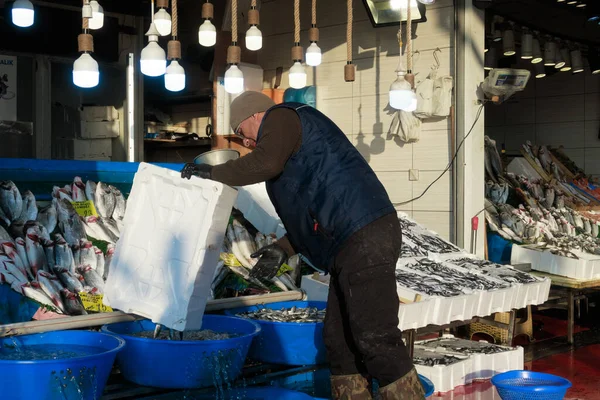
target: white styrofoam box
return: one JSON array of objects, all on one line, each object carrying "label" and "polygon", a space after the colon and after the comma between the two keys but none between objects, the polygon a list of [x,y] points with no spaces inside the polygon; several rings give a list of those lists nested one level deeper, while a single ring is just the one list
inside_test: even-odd
[{"label": "white styrofoam box", "polygon": [[474,315],[476,316],[483,317],[491,315],[498,312],[510,312],[514,305],[514,300],[518,291],[517,286],[508,286],[510,287],[494,290],[481,292],[481,297],[476,311]]},{"label": "white styrofoam box", "polygon": [[531,264],[533,270],[539,271],[580,280],[588,280],[600,278],[600,258],[597,256],[580,252],[576,253],[579,259],[575,259],[553,254],[548,251],[539,251],[537,250],[515,245],[512,250],[511,263],[527,262]]},{"label": "white styrofoam box", "polygon": [[179,331],[200,329],[203,315],[231,211],[237,196],[236,190],[218,182],[193,177],[189,180],[182,179],[178,172],[145,163],[141,163],[135,176],[124,221],[124,227],[110,266],[110,273],[106,282],[105,303],[124,312],[140,315],[165,326]]},{"label": "white styrofoam box", "polygon": [[260,183],[241,187],[236,187],[238,190],[238,196],[234,207],[239,210],[244,214],[244,218],[248,220],[256,229],[265,234],[274,234],[279,238],[285,235],[286,231],[284,226],[279,217],[268,195],[265,183]]},{"label": "white styrofoam box", "polygon": [[[443,365],[427,366],[415,364],[418,373],[432,381],[436,392],[446,392],[451,391],[458,386],[466,385],[472,382],[472,380],[468,380],[472,370],[472,361],[469,357],[465,359],[449,365]],[[415,357],[423,354],[432,353],[428,349],[418,348],[415,345],[414,353]]]},{"label": "white styrofoam box", "polygon": [[402,330],[417,329],[424,327],[432,323],[432,315],[435,309],[435,303],[428,298],[417,302],[400,305],[398,314],[399,322],[398,328]]},{"label": "white styrofoam box", "polygon": [[112,139],[99,139],[95,140],[66,138],[58,138],[54,140],[54,158],[59,159],[77,159],[81,160],[96,159],[110,159],[112,156]]},{"label": "white styrofoam box", "polygon": [[330,275],[318,274],[316,278],[314,275],[306,275],[302,276],[301,287],[305,292],[307,296],[307,301],[322,301],[326,302],[328,297],[330,279]]},{"label": "white styrofoam box", "polygon": [[112,138],[119,137],[120,133],[120,122],[118,119],[113,121],[96,121],[92,122],[84,121],[81,122],[81,137],[85,139],[99,139]]},{"label": "white styrofoam box", "polygon": [[81,121],[97,122],[104,121],[114,121],[119,119],[119,111],[113,106],[88,106],[80,108],[80,117]]}]

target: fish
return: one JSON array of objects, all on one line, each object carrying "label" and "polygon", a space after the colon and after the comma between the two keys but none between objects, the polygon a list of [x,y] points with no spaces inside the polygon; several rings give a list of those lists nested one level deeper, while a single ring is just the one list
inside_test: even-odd
[{"label": "fish", "polygon": [[69,270],[73,275],[76,271],[76,266],[74,261],[73,254],[71,249],[65,240],[60,234],[55,234],[55,261],[56,266]]},{"label": "fish", "polygon": [[292,268],[292,271],[288,272],[291,279],[294,283],[298,282],[298,276],[300,275],[301,271],[301,262],[300,258],[298,254],[296,254],[290,257],[289,257],[286,264]]},{"label": "fish", "polygon": [[594,222],[591,224],[592,232],[592,236],[595,238],[597,238],[599,233],[600,233],[600,229],[599,228],[598,223]]},{"label": "fish", "polygon": [[118,222],[123,220],[125,215],[126,207],[126,202],[124,197],[121,191],[117,188],[113,186],[108,186],[113,194],[115,201],[115,207],[111,217]]},{"label": "fish", "polygon": [[13,240],[10,234],[1,226],[0,227],[0,241],[11,241]]},{"label": "fish", "polygon": [[76,176],[71,187],[72,196],[73,200],[78,202],[85,201],[87,200],[86,193],[85,194],[86,188],[86,187],[79,176]]},{"label": "fish", "polygon": [[28,259],[26,248],[26,244],[25,239],[21,238],[17,238],[15,241],[15,244],[17,252],[21,260],[25,266],[28,272],[28,275],[31,280],[35,279],[35,275],[32,270],[30,266],[30,263]]},{"label": "fish", "polygon": [[86,239],[86,234],[85,229],[82,221],[70,202],[64,199],[62,199],[57,202],[57,209],[59,225],[59,229],[64,233],[64,237],[69,245],[73,246],[79,243],[79,239]]},{"label": "fish", "polygon": [[55,203],[58,200],[53,199],[52,203],[38,210],[38,214],[36,219],[40,224],[44,226],[49,233],[53,233],[57,225],[57,212]]},{"label": "fish", "polygon": [[97,247],[95,246],[93,247],[96,258],[96,271],[100,277],[104,277],[105,261],[104,253]]},{"label": "fish", "polygon": [[43,305],[49,306],[53,311],[62,312],[57,309],[53,301],[43,290],[31,287],[32,286],[22,286],[22,294],[31,299]]},{"label": "fish", "polygon": [[10,221],[14,221],[18,219],[22,213],[23,201],[22,197],[16,185],[11,181],[0,181],[0,206],[6,216]]},{"label": "fish", "polygon": [[115,246],[114,244],[110,244],[107,246],[107,250],[105,258],[104,270],[103,279],[106,281],[108,277],[111,263],[115,252]]},{"label": "fish", "polygon": [[74,263],[76,267],[79,267],[81,264],[80,253],[81,255],[79,244],[76,244],[71,247],[73,256]]},{"label": "fish", "polygon": [[592,233],[592,229],[591,225],[590,220],[586,218],[583,222],[584,222],[584,229],[585,233],[589,235],[590,234]]},{"label": "fish", "polygon": [[104,282],[101,276],[89,265],[83,265],[78,268],[78,272],[84,277],[86,284],[96,289],[97,289],[97,293],[102,294],[104,291]]},{"label": "fish", "polygon": [[91,237],[95,239],[105,241],[109,243],[116,243],[118,239],[108,228],[101,224],[99,218],[95,216],[89,216],[84,218],[84,226],[87,236]]},{"label": "fish", "polygon": [[27,263],[27,258],[24,262],[17,250],[17,245],[12,242],[4,241],[6,242],[0,242],[0,246],[6,255],[23,274],[29,279],[33,280],[34,276],[32,272]]},{"label": "fish", "polygon": [[3,268],[6,273],[10,275],[15,279],[19,281],[20,283],[25,284],[29,282],[26,274],[21,271],[10,258],[4,255],[0,255],[0,264]]},{"label": "fish", "polygon": [[95,196],[95,201],[96,209],[99,215],[103,218],[110,218],[114,212],[116,204],[116,200],[113,193],[108,185],[102,182],[98,182],[96,189]]},{"label": "fish", "polygon": [[54,270],[55,274],[60,280],[64,286],[66,288],[73,292],[78,293],[83,291],[84,289],[83,285],[78,276],[73,274],[69,270],[62,267],[57,266]]},{"label": "fish", "polygon": [[551,209],[553,205],[555,200],[555,193],[554,189],[550,188],[548,188],[547,190],[546,188],[545,195],[544,206],[549,209],[550,207]]},{"label": "fish", "polygon": [[247,268],[233,266],[229,266],[229,269],[234,273],[240,276],[247,281],[250,282],[259,287],[266,290],[270,289],[257,279],[250,277],[250,273]]},{"label": "fish", "polygon": [[315,307],[309,307],[303,308],[294,306],[290,308],[273,309],[267,308],[262,308],[256,311],[249,311],[236,314],[236,316],[244,318],[276,322],[309,323],[323,322],[326,314],[326,310],[320,310]]},{"label": "fish", "polygon": [[62,312],[65,313],[65,307],[60,295],[60,289],[57,290],[57,285],[59,285],[57,277],[49,273],[43,271],[39,271],[37,275],[37,280],[41,288],[47,296],[51,299],[53,304]]},{"label": "fish", "polygon": [[80,301],[77,295],[66,289],[62,289],[60,293],[62,297],[63,303],[65,306],[65,311],[70,315],[87,315],[87,313]]},{"label": "fish", "polygon": [[53,271],[56,262],[55,253],[55,244],[53,241],[49,240],[42,240],[42,245],[44,249],[46,260],[48,267],[48,272]]},{"label": "fish", "polygon": [[539,150],[538,151],[538,158],[540,161],[544,170],[549,174],[553,174],[553,167],[552,167],[554,163],[546,146],[540,146]]},{"label": "fish", "polygon": [[36,200],[34,194],[28,190],[23,193],[22,198],[22,211],[18,219],[24,220],[25,221],[36,220],[38,215],[38,210]]},{"label": "fish", "polygon": [[70,190],[70,186],[68,191],[67,189],[54,186],[52,194],[52,198],[53,197],[58,200],[66,200],[70,202],[74,201],[73,200],[71,196]]},{"label": "fish", "polygon": [[31,227],[28,231],[25,239],[27,256],[33,275],[37,276],[40,271],[47,271],[48,269],[46,257],[44,250],[41,243],[41,240],[35,228]]},{"label": "fish", "polygon": [[[232,225],[228,225],[227,229],[226,234],[228,238],[231,243],[231,250],[234,255],[242,265],[246,268],[251,269],[253,266],[245,256],[243,252],[242,252],[240,248],[239,243],[235,235]],[[237,272],[232,269],[233,272]]]},{"label": "fish", "polygon": [[112,237],[117,238],[117,241],[120,236],[120,232],[117,224],[116,221],[111,218],[99,218],[99,222],[102,227],[107,231],[111,233]]},{"label": "fish", "polygon": [[564,196],[563,194],[557,194],[555,197],[555,208],[559,209],[563,209],[565,207]]},{"label": "fish", "polygon": [[0,207],[0,228],[4,227],[5,228],[9,227],[11,223],[10,219],[8,218],[2,209],[2,207]]},{"label": "fish", "polygon": [[234,219],[232,225],[238,246],[243,256],[248,262],[253,267],[257,261],[250,256],[257,251],[256,246],[254,241],[244,226],[238,221]]},{"label": "fish", "polygon": [[282,274],[278,277],[283,284],[290,290],[299,290],[299,289],[294,282],[288,273],[287,272]]},{"label": "fish", "polygon": [[285,292],[290,290],[286,286],[279,277],[275,276],[276,277],[270,278],[271,282],[281,290]]},{"label": "fish", "polygon": [[30,228],[34,227],[41,240],[51,241],[51,238],[49,233],[44,226],[36,221],[30,220],[32,221],[28,221],[24,224],[23,231],[25,234]]},{"label": "fish", "polygon": [[95,207],[95,196],[97,184],[94,181],[88,180],[85,185],[85,193],[87,200],[93,202]]},{"label": "fish", "polygon": [[80,240],[80,256],[79,265],[87,265],[91,266],[95,271],[97,263],[96,255],[94,251],[93,244],[86,240]]}]

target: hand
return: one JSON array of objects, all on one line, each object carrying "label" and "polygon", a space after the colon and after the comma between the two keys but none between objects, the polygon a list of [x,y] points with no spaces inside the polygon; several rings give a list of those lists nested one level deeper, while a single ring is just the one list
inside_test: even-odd
[{"label": "hand", "polygon": [[276,244],[272,244],[262,248],[251,256],[252,258],[256,258],[260,256],[258,263],[254,266],[250,272],[250,277],[266,280],[271,280],[277,273],[287,258],[287,254],[284,249]]},{"label": "hand", "polygon": [[181,171],[181,177],[189,179],[193,176],[197,176],[203,179],[211,179],[212,166],[206,164],[202,164],[186,163],[184,167]]}]

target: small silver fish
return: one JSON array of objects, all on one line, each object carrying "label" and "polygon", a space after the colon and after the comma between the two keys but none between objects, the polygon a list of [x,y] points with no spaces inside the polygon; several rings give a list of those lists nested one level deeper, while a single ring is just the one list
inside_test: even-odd
[{"label": "small silver fish", "polygon": [[25,238],[27,257],[30,264],[31,270],[34,276],[37,276],[39,271],[47,271],[48,267],[45,253],[41,243],[41,240],[38,233],[34,227],[33,227],[28,230]]},{"label": "small silver fish", "polygon": [[60,295],[60,290],[61,289],[57,290],[57,286],[61,284],[53,281],[58,281],[58,278],[48,273],[43,271],[39,271],[37,275],[37,280],[39,284],[42,289],[50,298],[55,306],[64,313],[65,311],[65,307]]},{"label": "small silver fish", "polygon": [[53,198],[53,202],[47,206],[39,209],[38,214],[36,219],[40,224],[44,226],[49,233],[54,232],[57,224],[57,214],[55,202],[58,200],[54,199]]},{"label": "small silver fish", "polygon": [[71,187],[72,189],[72,197],[74,201],[86,201],[87,199],[85,191],[86,191],[86,187],[84,183],[82,181],[80,177],[76,176]]},{"label": "small silver fish", "polygon": [[125,199],[123,195],[119,189],[113,186],[109,186],[110,189],[114,196],[115,202],[115,206],[114,210],[112,214],[112,218],[116,221],[121,221],[124,219],[126,208],[126,203]]},{"label": "small silver fish", "polygon": [[108,185],[102,182],[98,182],[96,187],[95,198],[95,203],[98,214],[103,218],[110,218],[115,210],[116,202],[115,198],[113,193]]},{"label": "small silver fish", "polygon": [[38,215],[38,210],[36,201],[35,197],[31,191],[28,190],[23,193],[22,200],[22,211],[20,215],[19,219],[26,221],[36,220]]},{"label": "small silver fish", "polygon": [[17,220],[20,216],[22,212],[23,200],[18,188],[12,181],[0,181],[0,206],[6,216],[11,221]]},{"label": "small silver fish", "polygon": [[92,267],[88,265],[84,265],[78,268],[78,272],[84,277],[86,284],[96,289],[99,294],[104,293],[104,281]]},{"label": "small silver fish", "polygon": [[56,266],[54,270],[55,274],[66,288],[73,292],[78,293],[84,290],[83,285],[79,278],[75,275],[71,273],[68,269],[61,267]]}]

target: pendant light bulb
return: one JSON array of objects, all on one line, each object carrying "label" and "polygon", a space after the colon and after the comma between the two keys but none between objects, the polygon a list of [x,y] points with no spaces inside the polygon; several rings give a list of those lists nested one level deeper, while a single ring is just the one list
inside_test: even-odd
[{"label": "pendant light bulb", "polygon": [[99,67],[97,61],[93,59],[89,53],[84,53],[73,63],[73,83],[77,86],[83,88],[92,88],[97,86],[99,82]]},{"label": "pendant light bulb", "polygon": [[545,67],[542,63],[539,63],[535,64],[535,76],[538,80],[539,79],[546,77]]},{"label": "pendant light bulb", "polygon": [[555,66],[556,62],[555,57],[556,59],[556,45],[555,43],[551,41],[547,41],[545,45],[544,56],[544,65],[547,66]]},{"label": "pendant light bulb", "polygon": [[151,23],[149,31],[145,34],[148,36],[149,43],[141,52],[140,66],[141,72],[145,75],[153,77],[160,76],[165,74],[167,64],[165,51],[160,46],[158,43],[158,32],[154,23]]},{"label": "pendant light bulb", "polygon": [[571,52],[571,60],[572,72],[573,74],[580,73],[584,71],[583,60],[581,52],[581,50],[577,49],[572,51]]},{"label": "pendant light bulb", "polygon": [[423,4],[428,5],[434,4],[436,0],[418,0],[418,2]]},{"label": "pendant light bulb", "polygon": [[322,60],[322,54],[321,50],[315,41],[314,43],[313,41],[307,49],[306,54],[306,63],[307,65],[315,67],[321,64]]},{"label": "pendant light bulb", "polygon": [[242,92],[244,88],[244,80],[243,73],[236,64],[232,64],[228,69],[225,74],[224,80],[224,84],[226,92],[233,94],[237,94]]},{"label": "pendant light bulb", "polygon": [[34,17],[35,13],[33,5],[30,0],[17,0],[13,3],[12,12],[12,21],[14,25],[21,27],[29,27],[33,25],[34,21]]},{"label": "pendant light bulb", "polygon": [[391,84],[389,94],[389,102],[391,107],[398,110],[402,110],[408,112],[412,112],[416,110],[417,106],[417,98],[416,94],[412,89],[411,85],[405,78],[406,73],[400,70],[397,74],[397,79]]},{"label": "pendant light bulb", "polygon": [[304,67],[299,61],[295,61],[289,72],[289,83],[291,87],[297,89],[301,89],[305,87],[307,83],[307,75]]},{"label": "pendant light bulb", "polygon": [[97,30],[102,28],[104,23],[104,14],[103,7],[95,0],[91,0],[90,4],[92,11],[92,17],[89,21],[89,28],[93,30]]},{"label": "pendant light bulb", "polygon": [[532,47],[533,49],[532,54],[532,58],[531,60],[532,64],[537,64],[542,62],[543,60],[540,43],[538,38],[534,38],[533,41]]},{"label": "pendant light bulb", "polygon": [[[401,0],[390,0],[390,7],[394,10],[398,10],[402,8],[403,1]],[[403,2],[406,3],[406,1]]]},{"label": "pendant light bulb", "polygon": [[161,37],[162,36],[167,36],[171,34],[172,26],[172,20],[170,15],[163,7],[155,13],[154,18],[154,23]]},{"label": "pendant light bulb", "polygon": [[251,51],[256,51],[262,49],[262,34],[256,25],[252,25],[246,33],[245,40],[246,48]]},{"label": "pendant light bulb", "polygon": [[206,19],[199,29],[199,44],[205,47],[210,47],[216,45],[216,29],[209,19]]},{"label": "pendant light bulb", "polygon": [[181,66],[177,60],[172,60],[170,64],[167,68],[164,76],[165,78],[165,88],[170,91],[174,92],[178,92],[184,89],[186,84],[186,77],[184,68]]},{"label": "pendant light bulb", "polygon": [[524,59],[529,60],[533,59],[533,36],[529,31],[525,31],[522,35],[521,54],[521,58]]}]

